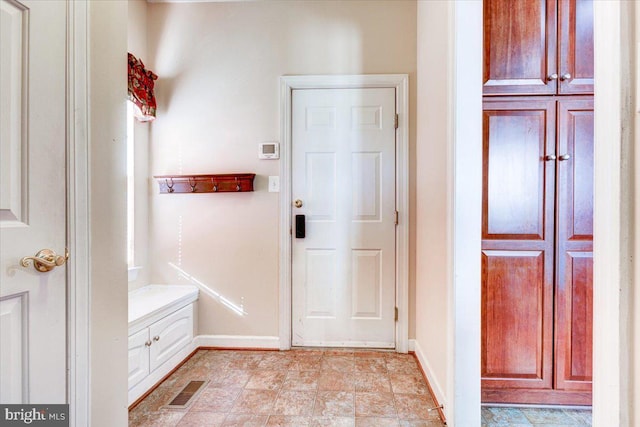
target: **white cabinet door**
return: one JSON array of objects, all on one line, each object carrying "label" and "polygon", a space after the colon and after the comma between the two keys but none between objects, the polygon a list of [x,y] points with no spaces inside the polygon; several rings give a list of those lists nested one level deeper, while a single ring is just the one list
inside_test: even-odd
[{"label": "white cabinet door", "polygon": [[293,232],[292,254],[293,345],[312,346],[352,346],[393,348],[395,344],[394,308],[395,304],[395,88],[372,88],[368,89],[352,89],[294,90],[292,97],[292,199],[301,201],[292,207],[292,216],[305,215],[306,236],[298,239]]},{"label": "white cabinet door", "polygon": [[128,388],[130,389],[144,379],[150,373],[149,364],[149,355],[150,351],[149,330],[150,329],[146,328],[128,337]]},{"label": "white cabinet door", "polygon": [[185,346],[189,344],[193,338],[193,303],[174,313],[160,320],[149,327],[149,335],[152,342],[150,349],[150,368],[151,373]]},{"label": "white cabinet door", "polygon": [[36,271],[33,266],[23,267],[20,261],[24,256],[33,256],[42,249],[50,249],[64,257],[66,242],[66,69],[67,1],[0,0],[0,288],[0,402],[4,404],[61,404],[67,402],[67,364],[66,267],[61,265],[47,272]]}]

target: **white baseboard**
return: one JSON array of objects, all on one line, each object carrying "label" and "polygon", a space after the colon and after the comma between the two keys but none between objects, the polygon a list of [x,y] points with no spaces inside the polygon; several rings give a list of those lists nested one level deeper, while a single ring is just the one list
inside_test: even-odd
[{"label": "white baseboard", "polygon": [[234,348],[280,349],[280,339],[276,336],[246,336],[224,335],[200,335],[195,338],[195,347],[211,347]]},{"label": "white baseboard", "polygon": [[437,403],[443,405],[443,409],[446,417],[447,413],[447,407],[446,396],[444,392],[442,387],[436,377],[432,369],[417,340],[411,340],[410,341],[410,346],[412,341],[413,343],[415,354],[425,374],[437,401]]},{"label": "white baseboard", "polygon": [[411,352],[415,352],[415,348],[416,340],[414,339],[409,339],[408,342],[408,351]]}]

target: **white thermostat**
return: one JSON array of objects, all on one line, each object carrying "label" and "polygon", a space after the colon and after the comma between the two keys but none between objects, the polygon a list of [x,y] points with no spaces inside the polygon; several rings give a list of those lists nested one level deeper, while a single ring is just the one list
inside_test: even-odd
[{"label": "white thermostat", "polygon": [[279,159],[279,143],[275,142],[269,142],[265,143],[259,143],[259,159]]}]

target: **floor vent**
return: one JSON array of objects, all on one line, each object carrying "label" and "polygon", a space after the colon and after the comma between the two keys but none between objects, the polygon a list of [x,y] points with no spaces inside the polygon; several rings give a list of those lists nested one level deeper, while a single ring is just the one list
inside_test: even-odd
[{"label": "floor vent", "polygon": [[195,401],[195,398],[208,382],[209,381],[190,381],[171,401],[170,403],[165,406],[165,408],[170,409],[186,409],[189,405]]}]

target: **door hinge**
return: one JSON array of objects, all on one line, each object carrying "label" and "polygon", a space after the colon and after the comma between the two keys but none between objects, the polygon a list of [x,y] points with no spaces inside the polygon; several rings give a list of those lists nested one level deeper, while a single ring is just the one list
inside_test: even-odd
[{"label": "door hinge", "polygon": [[395,307],[394,316],[394,320],[397,322],[399,318],[399,314],[398,307]]},{"label": "door hinge", "polygon": [[397,114],[395,114],[394,123],[394,128],[397,129],[398,129],[399,125],[399,115]]},{"label": "door hinge", "polygon": [[395,225],[398,225],[399,223],[399,213],[396,209],[394,216],[395,215],[394,219]]}]

